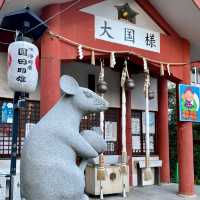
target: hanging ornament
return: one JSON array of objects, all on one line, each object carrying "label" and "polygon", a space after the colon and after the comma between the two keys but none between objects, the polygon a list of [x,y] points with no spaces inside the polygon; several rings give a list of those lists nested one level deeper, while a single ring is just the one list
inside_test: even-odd
[{"label": "hanging ornament", "polygon": [[95,52],[93,50],[91,53],[91,65],[95,65]]},{"label": "hanging ornament", "polygon": [[116,53],[112,52],[110,54],[110,67],[113,68],[114,68],[114,67],[116,63],[115,54]]},{"label": "hanging ornament", "polygon": [[167,64],[167,69],[169,77],[171,74],[170,70],[170,66],[171,65]]},{"label": "hanging ornament", "polygon": [[128,78],[127,80],[126,78],[125,86],[126,90],[132,90],[135,86],[134,80],[132,78]]},{"label": "hanging ornament", "polygon": [[108,89],[108,85],[106,81],[104,81],[104,72],[103,63],[101,60],[101,66],[100,64],[101,69],[99,70],[101,70],[99,75],[99,79],[97,85],[97,91],[101,94],[102,94],[106,93]]},{"label": "hanging ornament", "polygon": [[82,60],[84,56],[83,57],[83,52],[82,45],[79,45],[78,48],[78,56],[80,60]]},{"label": "hanging ornament", "polygon": [[99,93],[103,93],[103,94],[107,92],[108,89],[107,82],[103,80],[104,81],[99,81],[97,85],[97,89]]},{"label": "hanging ornament", "polygon": [[132,78],[130,78],[128,71],[127,64],[127,60],[125,60],[124,63],[124,67],[122,72],[121,81],[121,86],[122,88],[125,84],[125,89],[128,90],[130,90],[134,88],[135,86],[135,84]]},{"label": "hanging ornament", "polygon": [[105,165],[104,161],[104,157],[103,154],[100,154],[99,157],[99,166],[97,172],[97,180],[105,180],[105,169],[104,165]]},{"label": "hanging ornament", "polygon": [[165,64],[161,63],[160,70],[160,76],[164,76],[164,65]]},{"label": "hanging ornament", "polygon": [[151,90],[149,90],[149,99],[151,100],[155,98],[155,92]]}]

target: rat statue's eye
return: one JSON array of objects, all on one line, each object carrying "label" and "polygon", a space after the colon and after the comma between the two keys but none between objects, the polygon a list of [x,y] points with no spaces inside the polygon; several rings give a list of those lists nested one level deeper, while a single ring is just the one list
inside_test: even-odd
[{"label": "rat statue's eye", "polygon": [[86,91],[83,91],[84,95],[88,98],[92,98],[92,94]]}]

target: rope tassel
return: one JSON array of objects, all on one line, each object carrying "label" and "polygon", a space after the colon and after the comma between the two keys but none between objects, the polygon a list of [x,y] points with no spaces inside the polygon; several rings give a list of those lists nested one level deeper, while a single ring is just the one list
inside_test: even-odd
[{"label": "rope tassel", "polygon": [[104,161],[104,157],[102,153],[99,157],[99,166],[97,172],[97,180],[105,180],[105,172]]}]

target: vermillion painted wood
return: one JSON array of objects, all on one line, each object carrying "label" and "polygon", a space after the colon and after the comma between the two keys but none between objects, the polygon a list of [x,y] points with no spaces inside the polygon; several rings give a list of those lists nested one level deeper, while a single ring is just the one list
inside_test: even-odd
[{"label": "vermillion painted wood", "polygon": [[159,156],[160,160],[162,160],[162,166],[160,176],[161,182],[166,183],[170,183],[170,173],[169,154],[169,140],[168,121],[168,90],[167,79],[163,78],[160,78],[158,81],[158,118],[157,116],[158,122],[157,120],[158,128],[158,139],[157,143]]}]

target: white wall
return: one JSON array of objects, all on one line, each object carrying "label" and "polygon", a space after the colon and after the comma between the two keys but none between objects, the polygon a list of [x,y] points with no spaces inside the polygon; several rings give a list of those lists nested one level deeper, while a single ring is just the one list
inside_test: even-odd
[{"label": "white wall", "polygon": [[[11,91],[9,87],[8,88],[7,79],[7,53],[4,53],[0,52],[0,97],[9,98],[13,98],[13,91]],[[34,93],[30,94],[30,98],[28,99],[33,100],[39,100],[40,98],[39,89],[39,85],[37,89]]]},{"label": "white wall", "polygon": [[[145,110],[145,104],[144,87],[144,75],[142,72],[141,74],[137,74],[133,76],[133,78],[135,82],[135,87],[132,91],[132,98],[131,107],[132,109]],[[155,93],[155,98],[152,100],[150,100],[150,110],[153,111],[158,111],[158,107],[157,86],[157,79],[151,77],[151,84],[150,89],[154,91]]]},{"label": "white wall", "polygon": [[[88,87],[88,74],[95,74],[96,84],[97,85],[98,78],[100,67],[79,63],[75,63],[63,64],[62,67],[62,74],[67,74],[72,76],[78,81],[80,86],[84,87]],[[105,95],[105,98],[109,101],[110,105],[110,107],[120,107],[120,76],[121,76],[119,72],[115,72],[110,68],[105,68],[105,79],[108,84],[109,89]],[[135,87],[132,91],[132,103],[131,107],[132,109],[145,110],[145,106],[144,87],[144,74],[140,73],[142,74],[135,74],[134,73],[133,78],[135,82]],[[156,92],[155,93],[155,98],[152,100],[150,100],[150,110],[153,111],[157,111],[158,109],[157,94],[157,79],[153,78],[151,78],[151,89]]]},{"label": "white wall", "polygon": [[[94,74],[95,76],[95,85],[97,85],[99,73],[100,71],[100,67],[95,66],[95,67],[91,65],[79,63],[77,62],[72,62],[74,63],[64,64],[62,66],[62,75],[65,74],[73,76],[79,83],[80,86],[84,87],[88,87],[88,74]],[[105,80],[108,84],[108,90],[105,95],[104,98],[109,101],[110,107],[120,107],[120,73],[116,72],[115,72],[110,68],[106,67],[105,70],[105,76],[104,78]]]},{"label": "white wall", "polygon": [[107,0],[91,6],[85,8],[80,11],[82,11],[95,15],[111,19],[116,20],[118,19],[117,10],[115,7],[117,5],[123,5],[127,2],[129,3],[130,7],[134,10],[140,14],[136,17],[136,25],[140,27],[148,29],[153,31],[163,33],[164,35],[164,32],[149,16],[135,1],[131,0]]}]

